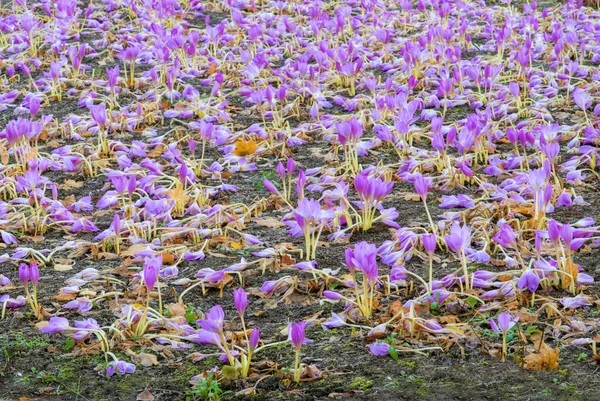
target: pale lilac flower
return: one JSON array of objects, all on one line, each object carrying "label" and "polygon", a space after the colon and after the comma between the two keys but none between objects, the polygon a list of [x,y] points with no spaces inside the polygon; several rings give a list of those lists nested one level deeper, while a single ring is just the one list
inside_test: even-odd
[{"label": "pale lilac flower", "polygon": [[377,342],[369,346],[369,349],[372,354],[376,356],[385,356],[389,355],[390,349],[390,348],[389,344],[381,342]]},{"label": "pale lilac flower", "polygon": [[581,307],[587,306],[591,306],[593,304],[582,294],[577,295],[577,296],[569,298],[564,298],[560,301],[563,306],[568,309],[575,309]]},{"label": "pale lilac flower", "polygon": [[107,364],[105,374],[109,377],[113,376],[116,372],[118,375],[122,375],[135,372],[135,365],[131,363],[128,363],[124,361],[115,361]]},{"label": "pale lilac flower", "polygon": [[243,288],[239,288],[235,290],[234,291],[233,296],[234,300],[234,304],[240,316],[243,316],[247,307],[248,304],[248,300],[247,295]]},{"label": "pale lilac flower", "polygon": [[490,325],[492,330],[497,333],[502,333],[506,334],[519,320],[519,315],[512,319],[509,312],[503,312],[497,316],[498,323],[497,325],[493,318],[490,318]]},{"label": "pale lilac flower", "polygon": [[535,271],[528,269],[521,276],[518,281],[517,287],[521,290],[527,288],[531,292],[535,292],[539,286],[540,282],[540,278],[537,275]]},{"label": "pale lilac flower", "polygon": [[332,316],[328,319],[321,325],[324,330],[328,330],[344,326],[346,323],[346,316],[343,314],[337,314],[334,312],[332,312]]},{"label": "pale lilac flower", "polygon": [[41,332],[45,334],[54,334],[63,332],[63,331],[71,329],[69,322],[66,318],[60,317],[51,317],[47,325],[41,328]]}]

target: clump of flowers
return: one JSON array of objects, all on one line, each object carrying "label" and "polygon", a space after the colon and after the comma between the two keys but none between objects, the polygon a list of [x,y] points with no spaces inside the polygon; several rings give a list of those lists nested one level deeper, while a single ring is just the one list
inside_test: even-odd
[{"label": "clump of flowers", "polygon": [[[40,272],[36,262],[32,261],[29,265],[21,263],[18,270],[20,280],[23,284],[32,313],[37,316],[39,313],[39,306],[37,296],[38,291],[37,289],[40,276]],[[29,283],[31,283],[32,291],[29,290]]]},{"label": "clump of flowers", "polygon": [[386,182],[380,178],[373,176],[366,171],[355,176],[354,181],[354,187],[360,199],[360,226],[363,231],[369,230],[376,221],[386,217],[382,214],[375,218],[375,212],[381,208],[381,203],[386,196],[390,193],[393,187],[393,182]]}]

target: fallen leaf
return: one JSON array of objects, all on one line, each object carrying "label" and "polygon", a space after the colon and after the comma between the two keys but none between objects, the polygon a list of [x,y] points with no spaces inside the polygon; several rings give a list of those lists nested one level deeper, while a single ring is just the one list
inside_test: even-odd
[{"label": "fallen leaf", "polygon": [[62,189],[77,189],[82,187],[84,183],[81,181],[77,181],[70,179],[68,180],[66,180],[63,184],[59,186]]},{"label": "fallen leaf", "polygon": [[97,254],[97,258],[99,259],[110,260],[118,259],[119,257],[120,256],[116,254],[111,252],[100,252]]},{"label": "fallen leaf", "polygon": [[272,228],[278,228],[283,227],[286,225],[278,219],[271,217],[266,217],[264,218],[254,218],[253,221],[257,224],[265,227]]},{"label": "fallen leaf", "polygon": [[166,265],[173,264],[175,260],[174,254],[173,256],[172,254],[165,252],[163,252],[162,254],[162,258],[163,264],[168,264]]},{"label": "fallen leaf", "polygon": [[137,360],[141,365],[146,367],[158,365],[158,360],[156,356],[152,354],[142,353],[137,355]]},{"label": "fallen leaf", "polygon": [[58,295],[51,297],[54,299],[58,301],[70,301],[76,298],[77,294],[71,293],[65,293],[61,291]]},{"label": "fallen leaf", "polygon": [[310,381],[315,380],[321,377],[322,373],[320,369],[319,369],[314,365],[305,365],[302,371],[302,375],[301,375],[303,379],[302,381]]},{"label": "fallen leaf", "polygon": [[5,165],[9,163],[9,154],[5,146],[1,144],[0,145],[0,162]]},{"label": "fallen leaf", "polygon": [[185,207],[190,197],[186,194],[182,183],[181,182],[176,185],[176,187],[168,191],[167,190],[167,194],[171,199],[175,201],[175,205],[174,210],[176,213],[181,214],[185,211]]},{"label": "fallen leaf", "polygon": [[560,351],[559,348],[552,348],[546,344],[545,344],[541,338],[535,345],[535,350],[523,358],[523,368],[529,370],[550,370],[557,369],[559,365],[559,355]]},{"label": "fallen leaf", "polygon": [[41,329],[45,327],[50,323],[47,321],[41,321],[35,324],[35,325],[38,329],[42,330]]},{"label": "fallen leaf", "polygon": [[289,266],[293,265],[296,263],[296,259],[292,258],[290,255],[286,254],[281,257],[281,261],[282,265]]},{"label": "fallen leaf", "polygon": [[390,306],[390,313],[391,315],[395,315],[399,313],[402,310],[406,310],[403,306],[401,300],[395,300]]},{"label": "fallen leaf", "polygon": [[211,74],[215,73],[217,70],[217,66],[215,62],[211,62],[209,66],[209,70],[208,73]]},{"label": "fallen leaf", "polygon": [[255,390],[253,387],[249,387],[249,388],[244,389],[237,392],[236,395],[237,396],[251,397],[255,395]]},{"label": "fallen leaf", "polygon": [[171,317],[180,316],[185,316],[186,314],[185,305],[182,303],[173,303],[167,305],[167,308]]},{"label": "fallen leaf", "polygon": [[562,280],[562,284],[563,288],[567,288],[570,286],[571,282],[571,278],[576,282],[578,277],[579,269],[578,270],[578,265],[573,262],[572,259],[567,259],[566,265],[564,269],[565,269],[565,273],[569,274],[568,275],[564,275]]},{"label": "fallen leaf", "polygon": [[240,156],[245,156],[253,154],[258,150],[256,142],[252,138],[247,141],[240,139],[235,142],[235,149],[231,152],[235,155]]},{"label": "fallen leaf", "polygon": [[245,244],[233,241],[230,244],[231,248],[239,250],[245,247],[244,246],[244,245]]},{"label": "fallen leaf", "polygon": [[148,153],[148,157],[151,158],[156,158],[162,155],[166,150],[166,146],[162,144],[160,144],[156,146],[155,147],[152,151]]},{"label": "fallen leaf", "polygon": [[147,246],[147,244],[139,243],[140,244],[135,244],[124,250],[119,254],[124,257],[129,256],[133,256],[138,253],[144,250],[146,250]]},{"label": "fallen leaf", "polygon": [[42,395],[56,395],[56,391],[53,387],[47,386],[48,387],[43,387],[38,390],[39,394]]},{"label": "fallen leaf", "polygon": [[439,319],[440,323],[448,324],[451,323],[459,323],[460,321],[460,320],[457,316],[453,315],[447,315],[445,316],[440,316]]},{"label": "fallen leaf", "polygon": [[323,310],[319,310],[319,311],[315,313],[308,316],[306,316],[301,320],[315,324],[317,323],[317,320],[324,311]]},{"label": "fallen leaf", "polygon": [[145,390],[137,396],[137,401],[153,401],[155,398],[152,393],[147,390]]},{"label": "fallen leaf", "polygon": [[286,304],[293,304],[297,305],[306,306],[311,305],[316,302],[312,297],[306,294],[303,294],[293,289],[293,286],[291,293],[288,289],[288,293],[284,294],[282,297]]},{"label": "fallen leaf", "polygon": [[403,197],[404,200],[409,201],[420,202],[421,200],[421,196],[416,193],[405,193]]},{"label": "fallen leaf", "polygon": [[229,256],[219,253],[208,251],[207,254],[209,254],[211,256],[221,258],[234,258],[230,256]]}]

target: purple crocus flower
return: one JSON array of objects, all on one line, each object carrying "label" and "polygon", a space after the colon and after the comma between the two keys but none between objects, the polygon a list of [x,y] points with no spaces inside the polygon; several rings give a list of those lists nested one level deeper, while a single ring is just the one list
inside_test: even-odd
[{"label": "purple crocus flower", "polygon": [[372,354],[376,356],[385,356],[389,355],[390,348],[389,344],[381,342],[377,342],[370,345],[369,349]]},{"label": "purple crocus flower", "polygon": [[203,329],[209,332],[218,334],[222,332],[223,328],[224,318],[224,311],[220,305],[214,305],[205,315],[205,319],[199,320],[196,323],[200,325]]},{"label": "purple crocus flower", "polygon": [[334,301],[338,301],[344,299],[344,297],[340,294],[336,292],[327,290],[326,290],[324,291],[323,291],[322,295],[328,299]]},{"label": "purple crocus flower", "polygon": [[116,373],[119,375],[123,375],[129,373],[133,373],[135,370],[135,365],[131,363],[128,363],[124,361],[116,361],[108,363],[106,370],[106,375],[110,377]]},{"label": "purple crocus flower", "polygon": [[516,244],[516,239],[514,231],[512,227],[507,224],[503,224],[499,231],[495,234],[493,238],[497,243],[506,248],[515,248]]},{"label": "purple crocus flower", "polygon": [[413,182],[415,190],[420,197],[424,200],[427,198],[428,191],[431,186],[431,179],[427,177],[425,177],[421,174],[417,172],[414,176],[414,180]]},{"label": "purple crocus flower", "polygon": [[376,245],[363,241],[356,244],[353,250],[346,251],[346,261],[347,265],[359,270],[366,276],[368,281],[372,283],[377,281],[378,277],[378,268],[376,260],[377,250]]},{"label": "purple crocus flower", "polygon": [[34,286],[38,283],[40,275],[40,272],[36,262],[32,261],[29,267],[29,277],[32,282]]},{"label": "purple crocus flower", "polygon": [[258,345],[260,337],[260,329],[256,328],[255,327],[252,331],[250,336],[248,340],[248,345],[251,350],[254,350]]},{"label": "purple crocus flower", "polygon": [[144,281],[146,287],[148,291],[151,291],[154,287],[156,283],[158,275],[158,273],[156,269],[151,265],[150,264],[146,264],[143,269],[143,273]]},{"label": "purple crocus flower", "polygon": [[64,305],[65,309],[76,309],[78,312],[83,313],[87,312],[91,310],[93,306],[93,304],[88,298],[84,297],[80,297],[76,299],[71,301]]},{"label": "purple crocus flower", "polygon": [[60,317],[51,317],[47,325],[41,328],[41,332],[45,334],[55,334],[63,332],[63,331],[71,329],[69,322],[66,318]]},{"label": "purple crocus flower", "polygon": [[509,312],[504,312],[499,314],[497,318],[498,322],[497,325],[493,318],[490,318],[490,325],[492,330],[497,333],[501,333],[505,334],[519,321],[519,315],[512,319]]},{"label": "purple crocus flower", "polygon": [[463,251],[470,246],[471,240],[471,232],[469,228],[465,225],[461,225],[455,221],[451,227],[450,234],[447,234],[444,239],[449,248],[453,251],[461,255]]},{"label": "purple crocus flower", "polygon": [[9,297],[8,299],[4,298],[4,300],[0,302],[4,303],[5,301],[7,309],[8,308],[15,308],[25,306],[27,303],[27,298],[23,296],[19,296],[15,299],[13,299]]},{"label": "purple crocus flower", "polygon": [[3,242],[7,245],[15,244],[18,242],[16,237],[14,234],[1,230],[0,231],[0,238],[1,236]]},{"label": "purple crocus flower", "polygon": [[521,276],[518,281],[517,287],[522,291],[525,287],[532,293],[536,291],[540,283],[540,279],[534,271],[528,268]]},{"label": "purple crocus flower", "polygon": [[106,71],[108,79],[108,84],[111,89],[113,92],[117,84],[120,71],[119,65],[116,65],[114,68],[110,69],[107,68]]},{"label": "purple crocus flower", "polygon": [[290,340],[298,352],[305,340],[305,328],[306,322],[302,321],[291,325],[291,328],[289,336]]},{"label": "purple crocus flower", "polygon": [[29,268],[26,263],[21,263],[19,266],[18,272],[19,276],[20,279],[23,284],[27,285],[30,279],[30,272]]},{"label": "purple crocus flower", "polygon": [[141,47],[137,45],[133,45],[135,46],[130,46],[127,48],[121,51],[118,57],[122,59],[123,60],[127,60],[131,62],[135,61],[139,54],[141,50]]},{"label": "purple crocus flower", "polygon": [[268,191],[274,194],[279,194],[279,192],[275,185],[270,181],[268,179],[264,179],[263,182],[263,184]]},{"label": "purple crocus flower", "polygon": [[437,239],[435,233],[428,233],[430,234],[425,234],[421,236],[421,241],[425,250],[429,255],[433,255],[435,252],[436,247],[437,243]]},{"label": "purple crocus flower", "polygon": [[106,123],[107,119],[107,115],[106,108],[104,103],[102,103],[96,106],[91,106],[89,107],[91,114],[92,117],[98,126],[103,127]]},{"label": "purple crocus flower", "polygon": [[328,319],[321,325],[324,330],[328,330],[344,326],[346,323],[346,316],[343,314],[337,314],[334,312],[332,312],[332,316]]},{"label": "purple crocus flower", "polygon": [[144,260],[144,268],[143,273],[144,277],[144,281],[148,290],[149,291],[153,289],[158,277],[160,271],[162,266],[162,254],[159,255],[147,257]]},{"label": "purple crocus flower", "polygon": [[234,291],[233,295],[235,308],[236,308],[240,316],[243,316],[247,307],[248,303],[248,300],[247,295],[243,288],[239,288]]},{"label": "purple crocus flower", "polygon": [[295,220],[299,227],[306,229],[318,227],[323,224],[328,220],[329,214],[327,211],[322,210],[319,202],[314,199],[304,199],[298,203],[298,207],[294,211]]},{"label": "purple crocus flower", "polygon": [[584,295],[580,294],[575,297],[568,298],[564,298],[560,301],[563,306],[564,307],[568,309],[574,309],[585,306],[591,306],[592,304]]},{"label": "purple crocus flower", "polygon": [[317,262],[313,260],[309,261],[305,261],[296,263],[292,266],[302,271],[310,271],[315,269],[317,265]]},{"label": "purple crocus flower", "polygon": [[368,172],[364,172],[355,176],[354,185],[356,191],[366,207],[371,207],[373,202],[379,202],[390,193],[393,187],[393,182],[386,182],[378,178],[369,175]]},{"label": "purple crocus flower", "polygon": [[586,92],[583,88],[578,87],[573,91],[572,96],[574,101],[582,110],[586,110],[591,106],[592,102],[592,98],[590,94]]}]

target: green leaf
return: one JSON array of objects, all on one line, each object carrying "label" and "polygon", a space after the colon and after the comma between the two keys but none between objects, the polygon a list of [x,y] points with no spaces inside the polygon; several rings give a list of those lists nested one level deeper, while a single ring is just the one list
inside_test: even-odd
[{"label": "green leaf", "polygon": [[73,349],[75,345],[74,339],[72,338],[68,338],[65,342],[64,350],[67,351],[69,351]]},{"label": "green leaf", "polygon": [[396,351],[394,346],[390,345],[389,348],[389,353],[393,360],[398,361],[399,359],[399,357],[397,351]]},{"label": "green leaf", "polygon": [[477,302],[477,298],[471,296],[467,298],[466,303],[472,308],[474,308],[478,301]]},{"label": "green leaf", "polygon": [[525,333],[527,336],[531,336],[533,334],[538,333],[540,332],[539,328],[535,325],[533,325],[526,328]]},{"label": "green leaf", "polygon": [[192,324],[195,323],[197,316],[196,314],[192,312],[187,312],[189,313],[186,313],[185,317],[188,324]]}]

